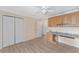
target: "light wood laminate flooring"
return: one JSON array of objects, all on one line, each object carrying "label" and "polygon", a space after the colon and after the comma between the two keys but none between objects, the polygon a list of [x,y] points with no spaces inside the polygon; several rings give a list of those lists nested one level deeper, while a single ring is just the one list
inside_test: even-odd
[{"label": "light wood laminate flooring", "polygon": [[66,45],[61,43],[56,43],[58,44],[54,43],[48,42],[46,38],[42,37],[40,38],[39,38],[31,40],[17,44],[10,46],[4,48],[0,50],[1,53],[78,53],[79,52],[79,48],[74,47]]}]

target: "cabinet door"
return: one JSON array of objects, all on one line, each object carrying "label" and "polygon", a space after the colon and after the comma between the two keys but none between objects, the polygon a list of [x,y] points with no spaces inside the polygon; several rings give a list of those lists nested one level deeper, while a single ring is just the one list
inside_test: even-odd
[{"label": "cabinet door", "polygon": [[71,21],[71,16],[68,14],[64,15],[63,16],[63,24],[66,25],[70,25]]},{"label": "cabinet door", "polygon": [[63,16],[63,24],[67,25],[68,26],[76,26],[77,17],[77,13],[69,13],[71,14],[67,14]]},{"label": "cabinet door", "polygon": [[67,24],[67,16],[65,15],[63,15],[63,24]]},{"label": "cabinet door", "polygon": [[15,42],[18,43],[25,41],[24,40],[24,22],[22,18],[16,17],[15,18]]},{"label": "cabinet door", "polygon": [[77,26],[79,26],[79,12],[77,12]]},{"label": "cabinet door", "polygon": [[12,17],[7,16],[3,16],[3,25],[2,23],[3,27],[3,32],[2,30],[3,34],[2,32],[3,36],[3,45],[2,43],[3,47],[4,47],[14,44],[14,18]]},{"label": "cabinet door", "polygon": [[62,25],[63,19],[62,21],[62,16],[54,16],[56,17],[49,18],[48,23],[49,28],[50,27],[54,27]]},{"label": "cabinet door", "polygon": [[77,13],[71,13],[71,24],[74,26],[78,25],[77,24]]},{"label": "cabinet door", "polygon": [[47,34],[47,40],[51,42],[53,41],[53,34],[49,32]]},{"label": "cabinet door", "polygon": [[53,18],[49,18],[48,21],[48,26],[51,27],[56,27],[57,25],[57,17],[51,17]]},{"label": "cabinet door", "polygon": [[56,17],[57,19],[56,20],[57,26],[62,26],[63,20],[62,21],[62,16],[58,16]]}]

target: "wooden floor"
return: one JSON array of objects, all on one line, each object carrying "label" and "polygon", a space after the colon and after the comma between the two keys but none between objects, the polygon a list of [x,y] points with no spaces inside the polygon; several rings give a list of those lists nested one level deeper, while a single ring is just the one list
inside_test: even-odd
[{"label": "wooden floor", "polygon": [[78,53],[79,52],[79,48],[72,47],[64,44],[59,43],[57,44],[48,42],[47,39],[46,39],[42,37],[41,38],[35,39],[25,42],[17,44],[7,47],[4,48],[0,50],[1,53]]}]

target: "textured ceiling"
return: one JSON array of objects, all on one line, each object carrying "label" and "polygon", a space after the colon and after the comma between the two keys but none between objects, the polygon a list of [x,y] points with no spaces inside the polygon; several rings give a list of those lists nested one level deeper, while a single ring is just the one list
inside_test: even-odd
[{"label": "textured ceiling", "polygon": [[13,13],[24,16],[31,16],[36,18],[40,18],[53,16],[59,14],[72,10],[77,9],[79,8],[78,6],[50,6],[48,7],[47,5],[47,13],[46,14],[42,14],[41,10],[42,12],[41,7],[42,6],[0,6],[0,10],[1,10]]}]

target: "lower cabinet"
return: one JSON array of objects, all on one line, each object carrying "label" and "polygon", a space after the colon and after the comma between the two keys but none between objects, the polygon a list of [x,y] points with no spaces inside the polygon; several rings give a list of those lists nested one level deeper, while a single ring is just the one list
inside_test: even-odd
[{"label": "lower cabinet", "polygon": [[50,32],[49,33],[48,31],[47,36],[48,41],[53,42],[57,42],[58,40],[57,36]]},{"label": "lower cabinet", "polygon": [[48,41],[52,42],[53,40],[53,38],[52,33],[48,32],[47,35],[47,37]]},{"label": "lower cabinet", "polygon": [[17,43],[23,42],[24,38],[24,23],[23,18],[10,16],[0,16],[0,48],[6,47]]},{"label": "lower cabinet", "polygon": [[79,48],[79,38],[77,37],[74,38],[74,39],[63,37],[59,36],[58,39],[59,42],[72,46]]}]

